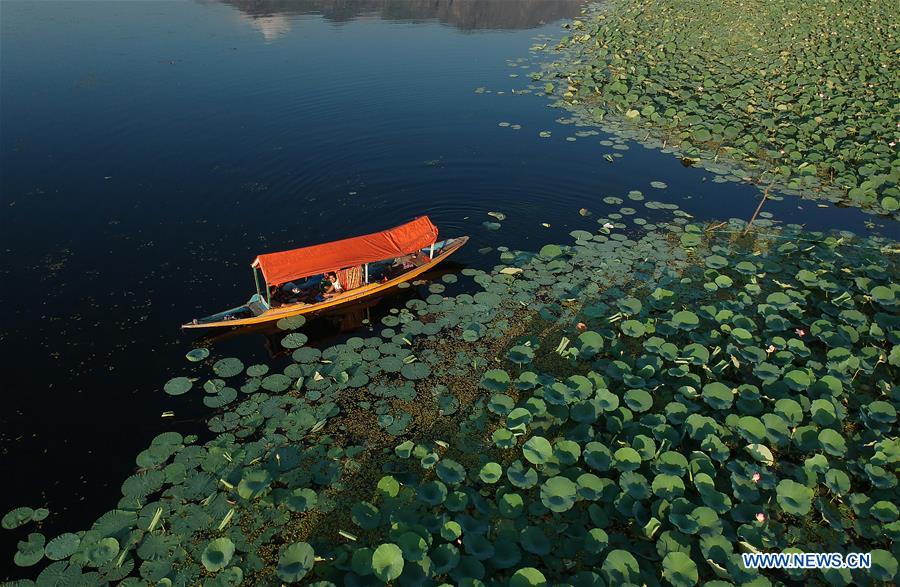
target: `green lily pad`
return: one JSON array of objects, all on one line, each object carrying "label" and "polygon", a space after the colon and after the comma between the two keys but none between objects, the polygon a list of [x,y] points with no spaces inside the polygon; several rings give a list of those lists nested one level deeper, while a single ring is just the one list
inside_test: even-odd
[{"label": "green lily pad", "polygon": [[779,504],[785,512],[800,516],[808,514],[812,506],[813,490],[805,485],[796,482],[789,479],[784,479],[776,486],[776,496]]},{"label": "green lily pad", "polygon": [[9,530],[17,528],[32,520],[35,511],[29,507],[17,507],[5,514],[0,522],[0,526],[5,529]]},{"label": "green lily pad", "polygon": [[185,355],[188,361],[194,362],[198,362],[203,360],[207,358],[210,353],[209,349],[205,348],[195,348],[188,351]]},{"label": "green lily pad", "polygon": [[231,560],[235,552],[235,546],[231,539],[227,538],[219,538],[209,542],[202,553],[201,558],[202,563],[206,570],[212,572],[216,572],[225,568]]},{"label": "green lily pad", "polygon": [[175,396],[187,393],[192,387],[193,383],[188,377],[176,377],[169,380],[164,387],[164,391],[166,394]]},{"label": "green lily pad", "polygon": [[386,543],[378,546],[375,550],[372,556],[372,569],[375,576],[382,581],[387,582],[397,579],[403,571],[404,567],[404,562],[401,548],[395,544],[391,543]]},{"label": "green lily pad", "polygon": [[549,479],[541,485],[541,502],[550,510],[557,513],[567,511],[572,508],[577,498],[577,485],[566,477],[558,476]]},{"label": "green lily pad", "polygon": [[277,574],[280,579],[288,583],[294,583],[299,581],[304,578],[313,567],[315,557],[313,548],[307,542],[296,542],[282,549],[280,552],[276,569]]}]

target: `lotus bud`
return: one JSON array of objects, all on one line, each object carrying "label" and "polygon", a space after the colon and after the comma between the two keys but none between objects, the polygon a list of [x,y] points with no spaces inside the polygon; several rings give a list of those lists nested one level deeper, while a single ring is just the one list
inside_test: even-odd
[{"label": "lotus bud", "polygon": [[765,522],[766,521],[766,517],[764,513],[761,512],[756,514],[756,520],[761,523]]}]

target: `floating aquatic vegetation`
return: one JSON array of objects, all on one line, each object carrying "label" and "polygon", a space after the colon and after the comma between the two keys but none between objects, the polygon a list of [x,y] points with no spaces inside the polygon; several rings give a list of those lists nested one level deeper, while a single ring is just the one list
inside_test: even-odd
[{"label": "floating aquatic vegetation", "polygon": [[192,362],[196,362],[201,361],[208,357],[210,353],[208,349],[204,348],[196,348],[189,351],[186,355],[187,360]]},{"label": "floating aquatic vegetation", "polygon": [[704,0],[694,3],[668,0],[651,5],[634,0],[592,4],[583,18],[568,25],[571,34],[560,42],[554,59],[539,76],[547,93],[559,98],[558,104],[571,110],[578,122],[599,124],[616,135],[668,151],[717,175],[712,181],[750,181],[794,195],[838,201],[895,217],[900,209],[900,188],[897,184],[897,144],[900,140],[896,95],[900,94],[900,83],[895,73],[900,9],[896,3],[873,0],[851,3],[836,0],[750,5],[734,0]]},{"label": "floating aquatic vegetation", "polygon": [[[502,582],[506,584],[691,584],[721,580],[764,584],[780,576],[743,568],[737,550],[872,551],[870,570],[810,571],[796,580],[858,585],[892,581],[898,569],[892,545],[897,534],[897,373],[900,367],[896,242],[808,232],[773,222],[743,237],[744,223],[692,224],[686,213],[631,191],[626,207],[599,220],[597,232],[574,230],[568,243],[545,245],[536,253],[499,248],[499,262],[490,272],[467,268],[460,279],[469,292],[450,297],[440,283],[430,283],[427,295],[385,315],[379,329],[321,350],[299,344],[286,363],[248,365],[237,358],[195,364],[174,390],[203,381],[203,401],[214,410],[208,443],[173,431],[160,434],[135,459],[138,471],[122,483],[122,499],[88,529],[50,540],[19,526],[37,520],[36,511],[18,507],[2,519],[21,539],[14,561],[40,569],[38,583],[258,584],[301,582],[326,585]],[[606,222],[635,216],[638,207],[654,220],[652,229],[604,229]],[[622,206],[626,198],[608,195],[607,205]]]}]

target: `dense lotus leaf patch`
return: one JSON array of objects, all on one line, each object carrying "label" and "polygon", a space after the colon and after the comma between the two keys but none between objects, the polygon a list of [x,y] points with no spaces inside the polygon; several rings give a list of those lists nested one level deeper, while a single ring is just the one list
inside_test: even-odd
[{"label": "dense lotus leaf patch", "polygon": [[[139,470],[122,484],[122,500],[85,532],[23,542],[23,563],[42,553],[44,580],[65,584],[142,581],[151,584],[375,584],[714,584],[725,579],[746,585],[781,581],[784,575],[742,568],[739,551],[877,551],[870,573],[846,570],[841,585],[894,580],[896,523],[897,421],[896,307],[872,297],[875,287],[895,288],[895,245],[886,239],[814,234],[772,224],[739,240],[731,237],[746,225],[729,221],[725,236],[708,226],[666,221],[659,203],[646,207],[658,226],[637,236],[607,229],[589,237],[576,230],[573,246],[558,245],[539,255],[501,249],[501,264],[492,273],[468,268],[461,273],[483,290],[448,298],[443,290],[389,311],[383,326],[323,349],[304,347],[234,373],[202,362],[193,366],[208,398],[237,395],[208,421],[212,436],[204,443],[174,431],[159,434],[135,460]],[[722,276],[733,281],[726,291],[704,287]],[[475,324],[481,325],[473,343],[459,337]],[[234,545],[229,560],[215,543],[222,539]],[[677,243],[686,233],[694,236],[689,251]],[[539,332],[524,329],[532,315]]]},{"label": "dense lotus leaf patch", "polygon": [[[848,5],[837,0],[792,2],[788,8],[767,4],[750,9],[736,0],[706,0],[697,5],[670,0],[657,3],[651,12],[638,0],[623,0],[609,6],[599,2],[569,26],[572,32],[557,45],[552,59],[535,78],[574,116],[566,121],[602,127],[618,138],[630,138],[677,155],[685,164],[702,166],[712,173],[714,182],[733,181],[765,184],[767,196],[774,191],[850,204],[868,211],[895,215],[900,207],[896,170],[896,84],[889,52],[873,48],[896,47],[897,5],[870,1]],[[664,190],[666,183],[654,181],[652,186]],[[686,247],[697,240],[681,238]],[[865,70],[865,80],[856,75]]]}]

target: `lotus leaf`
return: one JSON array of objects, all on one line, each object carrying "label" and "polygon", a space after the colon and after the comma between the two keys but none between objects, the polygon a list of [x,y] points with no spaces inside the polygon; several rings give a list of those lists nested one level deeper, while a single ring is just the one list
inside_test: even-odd
[{"label": "lotus leaf", "polygon": [[235,552],[235,546],[231,539],[222,537],[214,540],[207,545],[202,554],[201,559],[204,567],[211,572],[216,572],[225,568],[231,560]]},{"label": "lotus leaf", "polygon": [[506,449],[511,448],[516,445],[516,439],[514,434],[510,430],[499,428],[493,432],[491,437],[495,446]]},{"label": "lotus leaf", "polygon": [[650,409],[653,404],[653,398],[648,391],[641,389],[632,389],[625,393],[624,398],[625,404],[632,410],[636,412],[644,412]]},{"label": "lotus leaf", "polygon": [[641,465],[641,456],[637,451],[630,447],[623,447],[616,450],[614,454],[615,463],[617,468],[622,471],[634,471]]},{"label": "lotus leaf", "polygon": [[687,553],[680,552],[670,552],[664,558],[662,562],[663,571],[662,574],[673,586],[677,587],[692,586],[697,584],[699,580],[699,576],[697,566]]},{"label": "lotus leaf", "polygon": [[39,533],[30,533],[26,541],[19,541],[17,545],[17,551],[13,558],[15,564],[20,567],[29,567],[35,565],[44,557],[45,551],[44,547],[45,543],[45,537]]},{"label": "lotus leaf", "polygon": [[507,353],[507,359],[518,365],[524,365],[529,363],[534,357],[534,350],[532,347],[524,345],[518,345],[511,348]]},{"label": "lotus leaf", "polygon": [[359,502],[351,508],[352,519],[356,524],[365,530],[371,530],[379,526],[381,522],[381,513],[379,509],[370,503],[366,502]]},{"label": "lotus leaf", "polygon": [[776,495],[779,504],[785,512],[796,515],[806,515],[810,511],[812,504],[813,490],[805,485],[801,484],[789,479],[784,479],[776,486]]},{"label": "lotus leaf", "polygon": [[617,549],[609,552],[601,567],[601,571],[606,580],[607,584],[611,585],[634,584],[639,584],[640,568],[637,561],[632,554],[624,550]]},{"label": "lotus leaf", "polygon": [[465,480],[466,474],[465,468],[459,463],[451,459],[443,459],[436,465],[436,475],[445,483],[452,485],[457,485]]},{"label": "lotus leaf", "polygon": [[685,488],[684,483],[680,477],[663,473],[654,477],[651,488],[654,494],[662,498],[670,501],[683,495]]},{"label": "lotus leaf", "polygon": [[511,397],[505,394],[493,394],[488,403],[488,409],[494,413],[502,416],[507,414],[512,410],[514,403]]},{"label": "lotus leaf", "polygon": [[34,515],[34,510],[29,507],[18,507],[5,514],[0,522],[0,526],[5,529],[10,530],[17,528],[32,520]]},{"label": "lotus leaf", "polygon": [[441,481],[432,481],[422,484],[419,488],[417,492],[418,499],[427,504],[433,506],[443,503],[447,496],[447,488]]},{"label": "lotus leaf", "polygon": [[503,472],[502,467],[497,463],[493,462],[489,462],[482,467],[479,473],[479,477],[484,483],[493,484],[501,479]]},{"label": "lotus leaf", "polygon": [[562,249],[557,245],[548,244],[550,245],[546,245],[540,250],[539,255],[542,259],[551,260],[560,257],[562,254]]},{"label": "lotus leaf", "polygon": [[306,318],[302,314],[297,316],[294,316],[280,319],[276,322],[276,326],[281,330],[294,330],[303,326],[306,322]]},{"label": "lotus leaf", "polygon": [[290,583],[299,582],[313,568],[315,555],[312,546],[304,542],[296,542],[280,550],[276,571],[279,578],[283,581]]},{"label": "lotus leaf", "polygon": [[550,510],[557,513],[566,511],[572,508],[577,498],[577,485],[567,478],[561,476],[557,476],[549,479],[541,485],[541,502]]},{"label": "lotus leaf", "polygon": [[420,362],[414,362],[409,364],[405,364],[401,369],[401,374],[406,378],[412,380],[418,380],[423,379],[429,375],[431,371],[427,364]]},{"label": "lotus leaf", "polygon": [[120,548],[119,542],[115,538],[109,537],[99,539],[94,545],[88,548],[86,554],[86,560],[91,566],[100,567],[110,562],[118,555]]},{"label": "lotus leaf", "polygon": [[534,436],[526,441],[522,447],[522,454],[525,459],[534,464],[540,465],[545,463],[552,457],[553,453],[552,447],[550,443],[546,438],[539,436]]},{"label": "lotus leaf", "polygon": [[520,461],[516,459],[507,469],[507,476],[513,486],[523,489],[528,489],[535,486],[538,480],[538,476],[536,472],[533,468],[527,467]]},{"label": "lotus leaf", "polygon": [[198,362],[203,360],[208,357],[210,353],[209,349],[205,348],[194,348],[187,352],[186,355],[187,360],[193,362]]},{"label": "lotus leaf", "polygon": [[398,545],[402,552],[404,559],[408,561],[419,561],[423,559],[428,549],[428,544],[420,535],[414,532],[405,532],[396,538]]},{"label": "lotus leaf", "polygon": [[835,456],[843,456],[847,449],[847,446],[845,441],[841,434],[834,430],[829,428],[821,430],[818,436],[819,442],[826,453]]},{"label": "lotus leaf", "polygon": [[574,465],[578,460],[581,454],[581,447],[577,442],[570,440],[557,440],[553,446],[553,455],[560,464],[567,465]]},{"label": "lotus leaf", "polygon": [[533,567],[525,567],[517,570],[510,578],[508,583],[510,587],[546,587],[548,584],[546,578],[542,572]]},{"label": "lotus leaf", "polygon": [[482,387],[491,391],[498,392],[504,392],[508,389],[510,382],[510,377],[506,371],[499,369],[493,369],[485,372],[481,380]]},{"label": "lotus leaf", "polygon": [[527,526],[520,534],[520,542],[524,550],[533,554],[540,556],[544,556],[550,553],[551,549],[551,544],[546,535],[540,528],[533,526]]},{"label": "lotus leaf", "polygon": [[684,310],[685,311],[680,311],[674,314],[672,318],[672,325],[683,330],[694,330],[699,324],[699,319],[697,315],[690,311]]},{"label": "lotus leaf", "polygon": [[403,553],[400,547],[392,543],[386,543],[378,546],[372,554],[372,571],[375,576],[382,581],[387,582],[397,579],[403,571],[404,567]]},{"label": "lotus leaf", "polygon": [[875,549],[871,551],[872,561],[872,565],[869,571],[876,580],[887,582],[892,581],[897,574],[898,567],[898,563],[896,559],[889,551],[882,549]]},{"label": "lotus leaf", "polygon": [[176,396],[185,394],[192,388],[193,383],[188,377],[176,377],[171,379],[165,384],[164,388],[165,394]]},{"label": "lotus leaf", "polygon": [[45,548],[45,554],[48,559],[56,561],[65,559],[77,551],[77,550],[82,539],[76,534],[72,533],[64,533],[49,541]]},{"label": "lotus leaf", "polygon": [[459,550],[451,544],[442,544],[431,551],[429,555],[434,565],[434,572],[437,574],[443,574],[456,568],[460,560]]},{"label": "lotus leaf", "polygon": [[462,535],[462,530],[460,524],[455,521],[449,520],[442,525],[440,532],[441,537],[448,541],[454,541]]},{"label": "lotus leaf", "polygon": [[244,370],[244,366],[241,360],[237,358],[227,358],[218,360],[213,366],[213,370],[215,374],[222,378],[228,378],[233,377],[239,374]]}]

